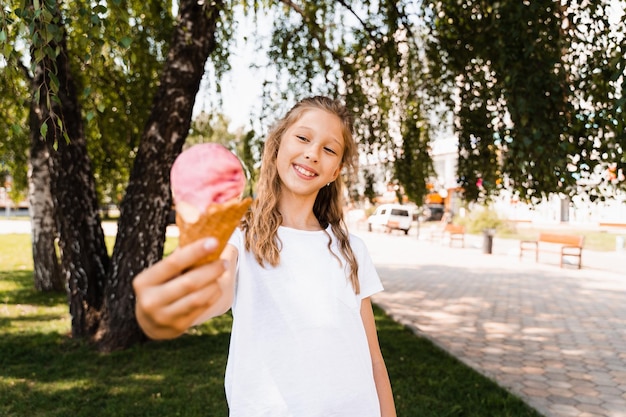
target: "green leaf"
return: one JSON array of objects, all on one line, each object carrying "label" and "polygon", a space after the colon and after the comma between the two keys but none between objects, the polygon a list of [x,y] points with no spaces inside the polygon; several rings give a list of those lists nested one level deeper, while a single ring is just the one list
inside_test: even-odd
[{"label": "green leaf", "polygon": [[2,52],[5,57],[11,57],[13,54],[14,56],[14,50],[12,46],[8,43],[4,43],[3,45]]},{"label": "green leaf", "polygon": [[11,125],[11,129],[12,131],[16,136],[21,134],[24,130],[21,125],[15,123]]},{"label": "green leaf", "polygon": [[56,94],[59,92],[60,88],[60,83],[57,77],[53,72],[49,72],[48,74],[50,78],[50,89],[52,93]]},{"label": "green leaf", "polygon": [[34,32],[36,33],[33,33],[31,38],[32,40],[32,44],[35,48],[36,47],[40,46],[40,40],[41,40],[39,32]]},{"label": "green leaf", "polygon": [[126,36],[121,39],[120,40],[120,45],[124,48],[129,48],[132,42],[132,40],[131,38]]},{"label": "green leaf", "polygon": [[52,22],[54,19],[53,15],[51,13],[48,9],[44,8],[41,9],[42,21],[45,22]]},{"label": "green leaf", "polygon": [[104,5],[100,4],[93,8],[93,12],[95,13],[104,14],[107,12],[107,7]]},{"label": "green leaf", "polygon": [[40,130],[39,130],[41,137],[45,139],[47,135],[48,129],[48,127],[47,122],[45,122],[40,126]]}]

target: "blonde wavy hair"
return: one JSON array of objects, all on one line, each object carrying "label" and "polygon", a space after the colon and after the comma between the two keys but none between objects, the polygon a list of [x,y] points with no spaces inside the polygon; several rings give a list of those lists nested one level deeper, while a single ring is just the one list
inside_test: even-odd
[{"label": "blonde wavy hair", "polygon": [[[309,110],[317,109],[326,111],[337,116],[341,120],[344,145],[341,167],[348,176],[355,172],[358,157],[357,146],[352,134],[353,124],[352,116],[346,107],[338,101],[324,96],[315,96],[301,100],[281,119],[274,125],[265,141],[256,196],[251,209],[247,212],[242,221],[242,228],[245,232],[245,248],[253,253],[259,264],[277,266],[280,260],[280,241],[277,235],[278,228],[282,223],[282,217],[278,209],[278,204],[281,195],[282,183],[278,174],[276,163],[279,147],[284,133]],[[341,174],[337,179],[319,191],[314,204],[313,211],[324,233],[329,225],[337,238],[341,254],[348,264],[349,270],[349,279],[355,292],[360,293],[358,277],[358,264],[349,242],[349,234],[343,218],[343,183]],[[340,257],[331,250],[331,236],[329,234],[328,249],[339,263],[343,265]]]}]

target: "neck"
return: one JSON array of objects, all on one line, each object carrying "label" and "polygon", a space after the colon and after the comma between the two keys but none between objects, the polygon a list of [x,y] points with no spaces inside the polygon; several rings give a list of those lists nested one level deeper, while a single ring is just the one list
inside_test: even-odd
[{"label": "neck", "polygon": [[313,206],[315,199],[305,198],[307,199],[297,198],[292,198],[288,196],[283,196],[278,207],[282,217],[282,226],[288,227],[301,230],[309,230],[313,231],[322,229],[313,212]]}]

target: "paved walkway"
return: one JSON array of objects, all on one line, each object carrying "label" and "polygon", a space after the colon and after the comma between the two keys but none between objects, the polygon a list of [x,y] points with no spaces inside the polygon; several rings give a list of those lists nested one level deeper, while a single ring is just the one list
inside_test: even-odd
[{"label": "paved walkway", "polygon": [[410,327],[418,334],[426,337],[471,367],[494,380],[547,417],[626,417],[626,252],[596,253],[586,250],[583,254],[583,269],[559,268],[557,258],[537,264],[531,259],[519,261],[516,241],[494,240],[492,254],[483,254],[481,236],[469,236],[465,248],[454,248],[409,236],[356,231],[368,245],[387,291],[375,296],[374,301],[396,320]]}]

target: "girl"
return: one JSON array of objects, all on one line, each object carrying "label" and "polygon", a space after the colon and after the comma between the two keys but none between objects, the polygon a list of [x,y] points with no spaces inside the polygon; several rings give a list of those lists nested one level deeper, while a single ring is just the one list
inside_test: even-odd
[{"label": "girl", "polygon": [[356,144],[352,136],[352,121],[347,109],[335,100],[320,96],[305,99],[296,104],[273,129],[266,140],[256,198],[251,209],[243,218],[241,228],[234,232],[219,261],[188,271],[189,266],[215,248],[215,240],[210,238],[181,248],[137,276],[134,282],[137,321],[148,336],[155,339],[174,338],[193,326],[232,309],[233,324],[225,384],[231,417],[379,417],[396,416],[391,386],[378,342],[370,297],[383,288],[363,241],[348,233],[342,218],[342,194],[341,169],[354,169],[357,153]]}]

